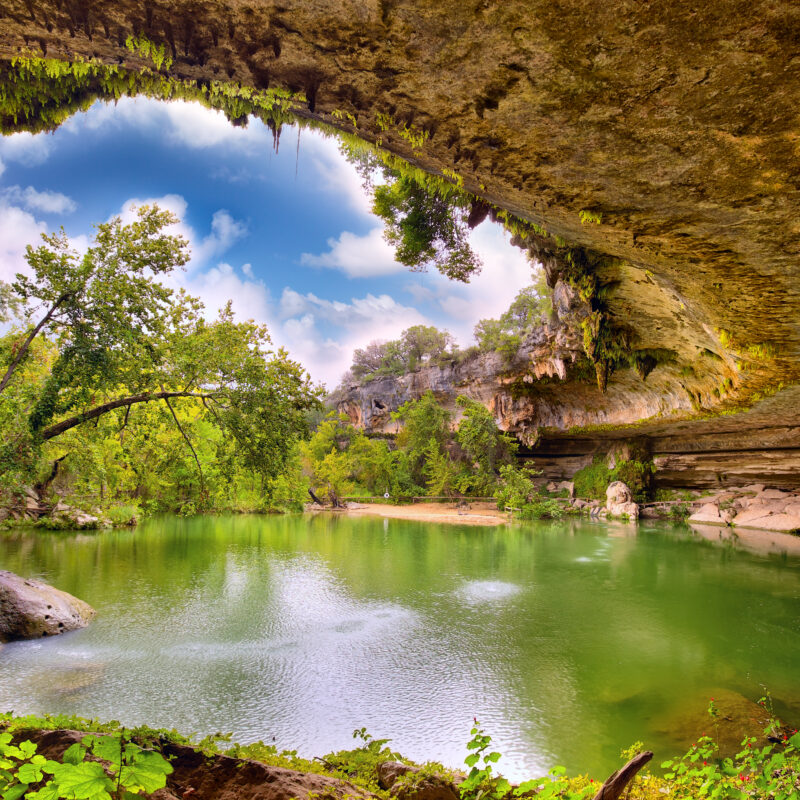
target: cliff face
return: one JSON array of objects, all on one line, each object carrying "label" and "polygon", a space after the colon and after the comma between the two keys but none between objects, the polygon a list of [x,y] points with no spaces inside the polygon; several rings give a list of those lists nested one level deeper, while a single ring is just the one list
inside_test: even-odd
[{"label": "cliff face", "polygon": [[[564,271],[566,249],[592,256],[586,262],[603,293],[603,313],[636,350],[669,350],[675,361],[660,365],[644,381],[631,369],[616,369],[604,396],[585,381],[528,380],[579,364],[577,335],[551,330],[526,345],[511,370],[491,356],[441,370],[429,369],[391,385],[378,383],[346,406],[355,419],[377,425],[383,409],[429,385],[445,397],[462,390],[484,398],[506,427],[529,439],[535,429],[621,423],[676,413],[679,417],[734,411],[770,394],[771,424],[798,425],[800,412],[790,386],[800,381],[800,116],[800,6],[792,0],[659,0],[651,3],[533,0],[206,0],[0,0],[0,60],[27,53],[65,59],[80,57],[139,68],[149,64],[125,48],[125,37],[136,33],[165,44],[174,61],[168,74],[181,80],[234,82],[259,89],[281,87],[304,92],[308,100],[298,112],[377,142],[432,173],[457,174],[469,191],[547,230],[552,246],[526,242],[555,274]],[[406,126],[428,138],[412,149]],[[30,120],[5,120],[6,129],[24,129]],[[735,424],[752,431],[751,414]]]},{"label": "cliff face", "polygon": [[429,365],[403,376],[378,378],[363,384],[355,383],[331,395],[328,402],[357,426],[372,434],[396,434],[400,425],[390,417],[402,404],[431,391],[452,414],[455,425],[461,413],[455,399],[462,394],[482,403],[494,413],[498,426],[517,437],[523,446],[522,454],[542,470],[548,479],[567,479],[598,455],[634,451],[654,459],[657,486],[708,488],[764,482],[771,486],[796,487],[800,481],[800,427],[797,423],[797,411],[800,407],[800,387],[787,389],[755,403],[751,409],[734,414],[703,413],[697,409],[713,407],[720,402],[713,392],[736,372],[722,360],[707,357],[704,371],[690,370],[675,353],[643,377],[632,367],[616,370],[603,393],[585,356],[580,324],[590,310],[567,285],[558,282],[554,294],[556,312],[551,320],[530,332],[512,359],[496,352],[477,354],[441,365]]}]

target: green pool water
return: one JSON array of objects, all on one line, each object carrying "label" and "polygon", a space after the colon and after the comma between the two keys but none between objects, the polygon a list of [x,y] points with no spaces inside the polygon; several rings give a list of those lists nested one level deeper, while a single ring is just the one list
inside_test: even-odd
[{"label": "green pool water", "polygon": [[723,690],[756,699],[767,685],[785,717],[800,721],[800,559],[777,551],[760,554],[698,537],[685,527],[653,524],[533,523],[495,529],[437,525],[396,520],[299,515],[152,519],[132,531],[83,534],[12,531],[0,535],[0,568],[47,581],[90,602],[99,615],[89,628],[55,638],[7,644],[0,649],[0,708],[21,713],[51,711],[177,728],[185,732],[231,731],[237,741],[267,740],[310,756],[352,745],[352,731],[363,726],[410,757],[461,764],[473,717],[477,715],[503,754],[499,767],[517,779],[557,764],[601,776],[618,766],[620,749],[639,739],[665,759],[697,733],[671,721]]}]

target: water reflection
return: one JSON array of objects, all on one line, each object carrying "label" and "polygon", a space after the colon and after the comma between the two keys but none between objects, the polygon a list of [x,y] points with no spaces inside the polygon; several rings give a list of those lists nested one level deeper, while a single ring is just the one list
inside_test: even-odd
[{"label": "water reflection", "polygon": [[316,517],[246,517],[152,520],[138,529],[92,536],[18,532],[3,537],[1,567],[42,578],[89,601],[100,613],[90,629],[43,641],[7,645],[0,653],[0,707],[23,712],[49,710],[166,726],[203,733],[226,729],[243,741],[275,736],[278,744],[313,756],[351,744],[351,730],[365,726],[411,757],[461,763],[472,717],[477,715],[495,737],[505,771],[518,778],[560,762],[570,769],[603,773],[615,768],[621,748],[640,738],[666,758],[682,740],[663,723],[689,695],[703,696],[710,686],[756,698],[767,683],[787,714],[800,711],[795,670],[800,654],[800,559],[760,556],[700,539],[685,528],[569,522],[494,530],[377,519]]}]

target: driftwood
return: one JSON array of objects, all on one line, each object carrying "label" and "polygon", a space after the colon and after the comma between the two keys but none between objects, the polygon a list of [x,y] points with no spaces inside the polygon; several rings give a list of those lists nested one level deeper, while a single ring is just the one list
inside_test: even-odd
[{"label": "driftwood", "polygon": [[649,751],[645,751],[636,755],[620,769],[614,772],[604,783],[598,792],[592,800],[618,800],[628,784],[636,775],[653,757],[653,753]]},{"label": "driftwood", "polygon": [[321,506],[324,505],[322,501],[317,497],[313,491],[312,491],[309,487],[308,492],[313,502]]}]

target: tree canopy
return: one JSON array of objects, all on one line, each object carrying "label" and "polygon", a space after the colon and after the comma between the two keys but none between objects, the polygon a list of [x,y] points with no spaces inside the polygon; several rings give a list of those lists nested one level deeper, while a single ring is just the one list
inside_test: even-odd
[{"label": "tree canopy", "polygon": [[417,325],[406,329],[401,335],[400,339],[386,342],[372,341],[365,347],[354,351],[351,372],[355,379],[366,379],[391,375],[401,375],[415,370],[419,365],[457,349],[453,338],[448,332],[439,330],[432,326]]},{"label": "tree canopy", "polygon": [[[265,486],[286,470],[295,442],[307,431],[306,413],[319,405],[319,394],[302,367],[281,350],[272,350],[267,328],[250,321],[236,321],[229,302],[210,322],[199,300],[166,287],[162,277],[188,262],[187,242],[167,231],[176,218],[154,206],[143,206],[130,224],[117,218],[97,226],[94,240],[84,255],[73,250],[64,232],[43,236],[43,245],[27,248],[28,274],[19,274],[4,296],[24,307],[24,324],[0,339],[0,419],[6,436],[0,455],[0,480],[7,485],[34,476],[45,450],[63,440],[76,447],[75,432],[95,427],[110,436],[134,427],[133,417],[155,423],[153,416],[136,410],[151,403],[161,404],[165,415],[157,422],[173,425],[181,446],[196,469],[200,494],[207,493],[206,474],[213,463],[223,458],[230,467],[259,476]],[[200,428],[217,443],[210,449],[197,441]]]}]

